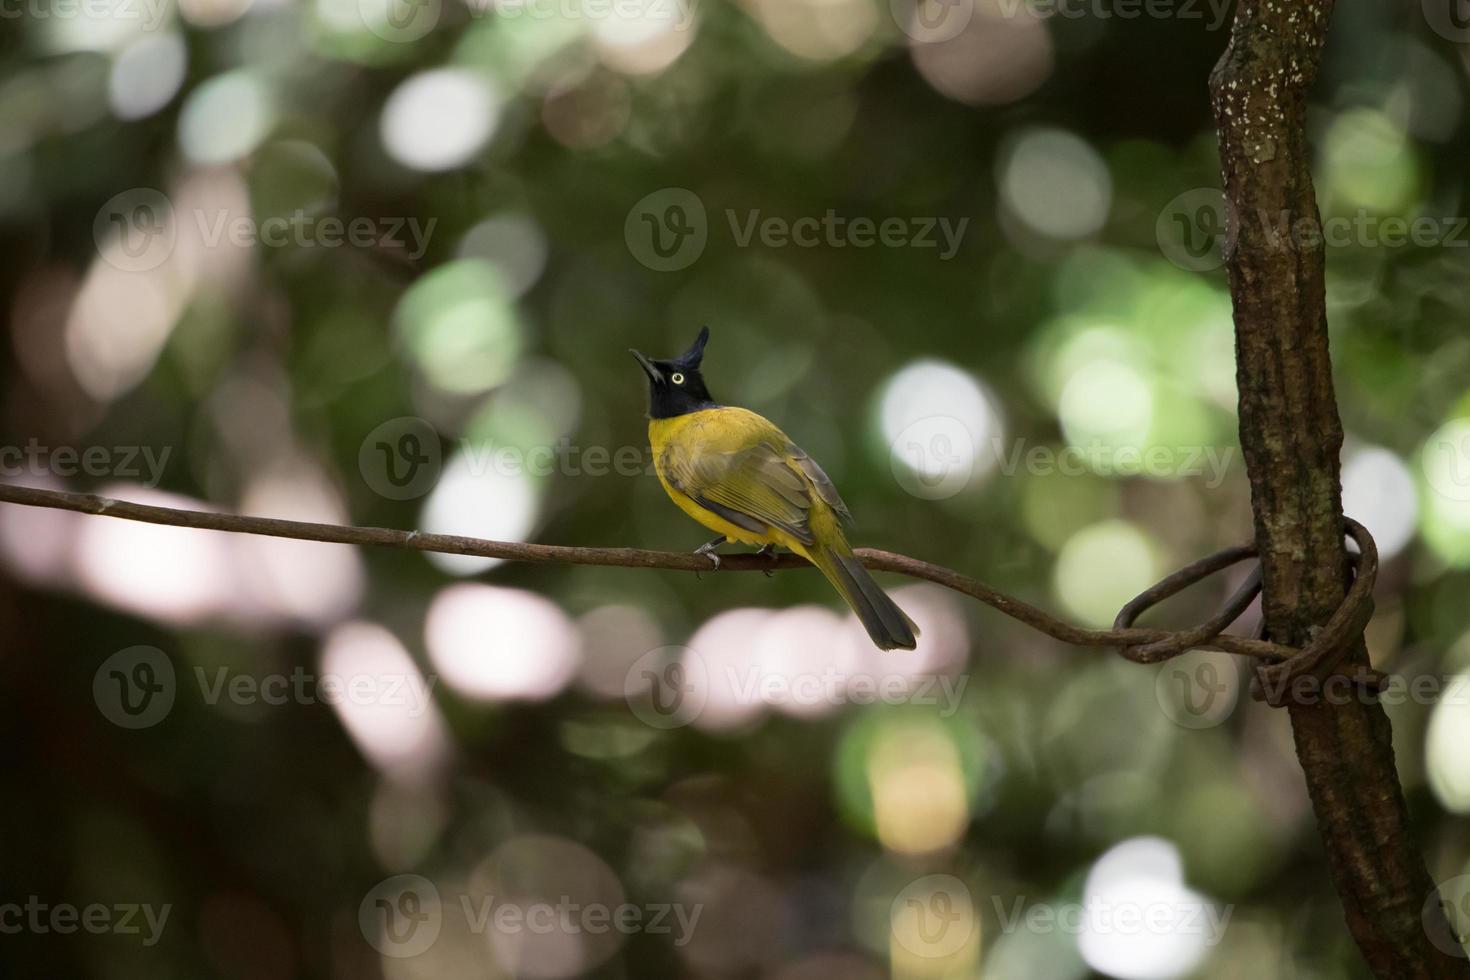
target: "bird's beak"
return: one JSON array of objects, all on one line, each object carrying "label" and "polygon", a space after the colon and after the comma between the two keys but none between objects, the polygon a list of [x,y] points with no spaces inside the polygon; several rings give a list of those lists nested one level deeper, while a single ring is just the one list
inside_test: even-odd
[{"label": "bird's beak", "polygon": [[635,349],[630,349],[627,350],[637,361],[652,381],[657,382],[663,382],[663,376],[656,366],[644,355]]}]

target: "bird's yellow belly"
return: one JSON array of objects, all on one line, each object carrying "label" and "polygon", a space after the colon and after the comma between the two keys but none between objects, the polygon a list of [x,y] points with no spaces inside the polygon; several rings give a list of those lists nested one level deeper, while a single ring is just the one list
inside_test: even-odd
[{"label": "bird's yellow belly", "polygon": [[734,542],[754,545],[775,544],[786,546],[787,535],[774,531],[763,533],[756,533],[728,521],[719,515],[701,506],[689,497],[670,486],[660,472],[660,482],[671,499],[686,513],[704,526]]}]

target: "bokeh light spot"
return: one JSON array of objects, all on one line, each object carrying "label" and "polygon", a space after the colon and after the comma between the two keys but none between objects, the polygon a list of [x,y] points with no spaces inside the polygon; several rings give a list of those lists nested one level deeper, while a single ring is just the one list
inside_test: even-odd
[{"label": "bokeh light spot", "polygon": [[109,77],[109,101],[113,112],[119,119],[130,120],[142,118],[157,112],[173,99],[183,83],[187,66],[187,51],[182,37],[174,32],[145,36],[131,44],[116,56]]},{"label": "bokeh light spot", "polygon": [[462,69],[444,68],[419,73],[402,82],[384,104],[380,126],[381,139],[390,156],[405,166],[422,171],[439,171],[452,169],[468,163],[490,139],[498,125],[501,111],[499,94],[488,78],[478,72]]},{"label": "bokeh light spot", "polygon": [[186,99],[179,116],[178,135],[181,150],[189,159],[202,164],[219,164],[231,162],[250,153],[270,132],[275,120],[274,100],[265,82],[250,70],[236,70],[210,79],[197,86]]},{"label": "bokeh light spot", "polygon": [[575,627],[559,607],[541,596],[522,590],[475,584],[455,584],[440,591],[431,602],[426,616],[425,639],[431,660],[450,685],[468,697],[486,700],[544,700],[558,694],[576,674],[581,658],[579,637]]},{"label": "bokeh light spot", "polygon": [[1060,599],[1068,609],[1091,625],[1102,627],[1111,625],[1119,609],[1158,579],[1158,560],[1153,546],[1140,528],[1124,520],[1106,520],[1077,532],[1064,545],[1055,565],[1054,586]]},{"label": "bokeh light spot", "polygon": [[450,262],[419,278],[404,294],[395,313],[395,325],[418,366],[433,384],[450,393],[471,394],[488,390],[508,379],[522,348],[522,328],[515,305],[495,267],[483,261],[467,259]]},{"label": "bokeh light spot", "polygon": [[1410,541],[1417,525],[1418,509],[1414,480],[1405,463],[1389,450],[1378,447],[1365,447],[1351,454],[1342,471],[1343,506],[1346,515],[1359,521],[1371,532],[1381,557],[1386,559],[1397,555]]},{"label": "bokeh light spot", "polygon": [[1033,230],[1052,238],[1067,240],[1084,238],[1100,231],[1108,215],[1112,196],[1112,181],[1105,161],[1088,143],[1073,134],[1058,129],[1034,129],[1015,137],[1003,153],[1001,194],[1004,205]]}]

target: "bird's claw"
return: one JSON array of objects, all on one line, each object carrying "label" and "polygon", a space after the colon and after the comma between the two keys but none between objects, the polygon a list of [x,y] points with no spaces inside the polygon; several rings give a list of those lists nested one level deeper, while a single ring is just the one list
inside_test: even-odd
[{"label": "bird's claw", "polygon": [[[702,555],[710,559],[716,571],[720,570],[721,564],[721,559],[714,549],[724,542],[725,538],[723,536],[701,546],[694,551],[694,555]],[[695,573],[698,581],[701,577],[697,570]]]},{"label": "bird's claw", "polygon": [[[762,556],[774,562],[778,559],[775,544],[765,544],[755,554]],[[775,573],[773,569],[762,569],[763,574],[767,577],[773,577]]]}]

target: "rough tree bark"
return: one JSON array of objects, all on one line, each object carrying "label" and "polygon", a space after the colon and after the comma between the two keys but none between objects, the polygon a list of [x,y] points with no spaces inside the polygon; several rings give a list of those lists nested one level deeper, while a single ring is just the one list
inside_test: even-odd
[{"label": "rough tree bark", "polygon": [[[1235,315],[1240,436],[1251,488],[1256,537],[1263,569],[1263,612],[1268,637],[1279,643],[1301,647],[1344,599],[1347,578],[1339,473],[1342,428],[1334,396],[1325,306],[1324,260],[1305,129],[1306,97],[1318,69],[1333,4],[1330,0],[1239,0],[1228,48],[1211,76],[1210,86],[1218,130],[1227,209],[1226,256]],[[1467,978],[1470,963],[1441,951],[1431,942],[1421,915],[1434,887],[1412,834],[1394,762],[1389,722],[1380,705],[1359,697],[1335,704],[1318,698],[1288,705],[1294,736],[1332,874],[1353,937],[1376,976],[1387,978]],[[1344,663],[1348,671],[1368,661],[1360,636]]]}]

